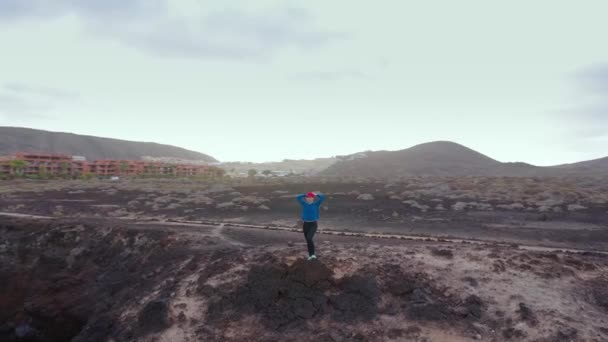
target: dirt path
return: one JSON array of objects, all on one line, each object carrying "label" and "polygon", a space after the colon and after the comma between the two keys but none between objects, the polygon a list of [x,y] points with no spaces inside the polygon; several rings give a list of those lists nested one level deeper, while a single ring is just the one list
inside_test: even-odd
[{"label": "dirt path", "polygon": [[[460,244],[465,243],[480,245],[505,246],[510,246],[513,244],[488,241],[484,241],[468,239],[442,238],[425,236],[394,234],[356,233],[340,231],[324,230],[319,230],[317,234],[333,235],[355,237],[369,238],[392,239],[412,240],[432,242],[443,242]],[[275,226],[269,226],[245,224],[230,223],[207,221],[201,221],[205,223],[197,223],[194,221],[182,221],[172,220],[171,223],[206,226],[213,225],[218,225],[222,228],[226,225],[230,227],[259,229],[294,232],[299,232],[299,230],[294,228]],[[558,248],[530,245],[518,245],[518,248],[525,250],[546,252],[559,251],[577,253],[589,252],[589,250],[565,248]],[[608,252],[602,251],[593,251],[602,254],[608,254]]]},{"label": "dirt path", "polygon": [[226,223],[214,224],[213,225],[207,224],[188,223],[172,222],[167,222],[163,221],[155,222],[147,222],[135,222],[134,225],[140,225],[151,226],[149,225],[159,226],[184,227],[205,228],[214,227],[211,231],[207,232],[203,231],[200,231],[201,234],[213,237],[218,239],[230,245],[241,246],[248,246],[249,244],[233,239],[225,235],[223,231]]},{"label": "dirt path", "polygon": [[[135,224],[175,226],[204,227],[215,226],[210,235],[216,237],[229,244],[239,246],[247,246],[248,244],[235,240],[222,233],[225,226],[231,227],[257,229],[292,232],[300,232],[295,228],[280,226],[256,225],[249,224],[229,223],[218,221],[205,221],[207,220],[196,221],[176,220],[154,221],[136,222]],[[317,234],[383,239],[394,239],[435,242],[460,244],[465,243],[478,245],[505,246],[512,246],[512,244],[495,241],[484,241],[471,239],[449,238],[399,234],[386,234],[351,232],[327,230],[324,229],[317,232]],[[524,250],[550,252],[560,252],[582,253],[589,252],[590,250],[566,248],[558,248],[535,245],[524,245],[518,244],[517,247]],[[55,217],[42,216],[14,213],[0,212],[0,216],[20,218],[43,219],[58,219]],[[134,219],[117,217],[112,219],[126,221],[134,221]],[[607,251],[591,251],[601,254],[608,254]]]},{"label": "dirt path", "polygon": [[239,246],[246,246],[247,244],[237,241],[223,234],[223,230],[226,224],[222,223],[221,222],[212,232],[212,236],[216,237],[224,241],[229,244]]},{"label": "dirt path", "polygon": [[44,216],[33,215],[16,213],[0,212],[0,216],[8,217],[21,218],[41,219],[55,219],[54,217]]}]

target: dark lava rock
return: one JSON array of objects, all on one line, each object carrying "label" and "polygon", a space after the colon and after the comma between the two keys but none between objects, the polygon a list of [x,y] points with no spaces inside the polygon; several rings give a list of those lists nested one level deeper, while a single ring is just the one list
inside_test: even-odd
[{"label": "dark lava rock", "polygon": [[273,263],[277,262],[277,260],[276,256],[272,253],[268,252],[265,252],[255,257],[254,260],[255,262],[264,263]]},{"label": "dark lava rock", "polygon": [[453,259],[454,255],[452,251],[447,249],[433,249],[432,248],[431,253],[436,256],[445,258],[449,259]]},{"label": "dark lava rock", "polygon": [[405,332],[403,329],[390,329],[387,334],[387,337],[391,339],[395,339],[399,338],[403,336]]},{"label": "dark lava rock", "polygon": [[399,265],[386,265],[382,270],[387,276],[384,287],[384,292],[399,297],[408,297],[418,288],[425,287],[427,282],[424,274],[416,273],[404,273],[401,269]]},{"label": "dark lava rock", "polygon": [[35,328],[30,325],[26,323],[22,323],[15,327],[14,332],[15,337],[20,341],[37,341],[43,338],[41,336],[40,333]]},{"label": "dark lava rock", "polygon": [[474,278],[470,277],[466,277],[462,279],[465,282],[469,283],[469,285],[473,287],[477,287],[479,285],[478,281]]},{"label": "dark lava rock", "polygon": [[422,333],[422,329],[420,327],[416,326],[409,326],[405,331],[406,335],[411,336],[416,335]]},{"label": "dark lava rock", "polygon": [[142,310],[139,314],[138,319],[138,324],[141,333],[146,334],[150,333],[159,332],[169,327],[170,324],[168,318],[168,304],[164,301],[156,300],[148,303]]},{"label": "dark lava rock", "polygon": [[355,275],[355,276],[343,278],[338,287],[343,291],[336,296],[332,296],[330,300],[333,305],[335,310],[334,317],[339,320],[358,320],[356,319],[368,320],[374,318],[377,313],[377,306],[380,294],[377,284],[374,278]]},{"label": "dark lava rock", "polygon": [[[411,320],[434,321],[438,321],[458,318],[457,317],[453,308],[456,301],[445,296],[443,290],[437,288],[425,273],[407,273],[402,271],[400,267],[388,265],[384,271],[388,278],[384,283],[384,292],[396,296],[395,300],[386,306],[383,312],[387,314],[394,315],[397,308],[404,308],[406,314]],[[485,306],[478,297],[471,297],[462,308],[463,313],[462,317],[480,317]]]},{"label": "dark lava rock", "polygon": [[357,333],[352,337],[352,341],[360,342],[364,342],[369,341],[363,334]]},{"label": "dark lava rock", "polygon": [[506,267],[504,262],[501,260],[496,260],[493,264],[493,271],[496,273],[501,273],[506,271]]},{"label": "dark lava rock", "polygon": [[[7,322],[13,329],[0,332],[0,342],[17,336],[14,328],[25,322],[40,335],[40,340],[49,342],[62,341],[105,341],[111,339],[125,341],[136,339],[135,332],[139,335],[164,329],[170,324],[167,313],[167,305],[162,302],[150,302],[139,314],[136,322],[127,326],[118,323],[115,318],[122,312],[126,303],[137,299],[154,285],[156,281],[146,281],[143,276],[147,274],[157,278],[169,276],[177,270],[166,265],[178,265],[190,259],[201,260],[197,255],[208,257],[209,252],[195,253],[183,247],[187,244],[171,238],[172,233],[147,231],[144,239],[139,239],[139,247],[133,246],[140,233],[119,226],[91,223],[91,229],[80,229],[80,219],[77,224],[69,221],[65,224],[22,221],[8,238],[19,243],[11,246],[8,254],[10,263],[0,263],[0,326]],[[76,248],[82,251],[67,268],[69,257]],[[171,292],[172,283],[166,283],[160,292]],[[27,327],[23,325],[19,333],[28,332]],[[195,269],[197,262],[191,264],[190,270]]]},{"label": "dark lava rock", "polygon": [[292,282],[297,282],[309,287],[313,286],[321,288],[325,288],[329,286],[329,281],[333,273],[328,267],[319,262],[309,262],[299,258],[290,268],[287,275],[287,279]]},{"label": "dark lava rock", "polygon": [[62,271],[67,267],[67,263],[65,259],[60,257],[50,256],[42,254],[38,260],[39,266],[44,268],[49,273],[58,273]]},{"label": "dark lava rock", "polygon": [[181,324],[182,323],[186,322],[187,318],[184,312],[182,310],[178,316],[178,320]]},{"label": "dark lava rock", "polygon": [[599,281],[593,286],[592,291],[592,293],[595,300],[597,304],[598,305],[606,310],[608,310],[608,287],[604,284],[603,286]]},{"label": "dark lava rock", "polygon": [[414,304],[423,305],[421,304],[426,304],[432,302],[432,301],[429,295],[424,289],[420,288],[415,288],[410,297],[409,298],[409,303]]},{"label": "dark lava rock", "polygon": [[252,266],[248,274],[245,283],[233,291],[218,289],[209,305],[207,321],[211,323],[227,319],[237,319],[245,314],[256,313],[261,315],[263,323],[273,329],[282,329],[298,321],[310,319],[326,313],[333,313],[332,318],[341,321],[364,320],[376,317],[380,291],[374,277],[366,274],[374,274],[368,271],[364,275],[354,275],[335,282],[332,278],[334,272],[321,262],[311,262],[299,260],[290,265],[272,263]]},{"label": "dark lava rock", "polygon": [[537,320],[535,315],[533,311],[524,303],[519,303],[519,308],[518,313],[519,313],[522,320],[525,321],[529,322],[533,326],[537,324]]},{"label": "dark lava rock", "polygon": [[588,263],[576,258],[570,256],[564,259],[565,264],[573,267],[577,269],[577,270],[586,271],[593,271],[597,269],[595,265]]},{"label": "dark lava rock", "polygon": [[558,331],[552,341],[559,342],[563,342],[576,341],[576,340],[578,333],[577,329],[570,327],[563,327],[558,329]]},{"label": "dark lava rock", "polygon": [[406,310],[408,317],[413,320],[438,321],[446,320],[450,319],[451,313],[449,309],[445,305],[441,303],[426,303],[428,304],[409,305]]},{"label": "dark lava rock", "polygon": [[246,313],[253,312],[260,313],[264,319],[263,322],[273,329],[279,329],[299,320],[309,319],[326,311],[328,299],[324,292],[331,284],[331,277],[334,273],[321,262],[310,262],[303,260],[299,260],[290,266],[283,264],[271,264],[255,265],[250,269],[246,282],[233,293],[217,293],[221,298],[210,302],[208,320],[220,320],[228,315],[239,316]]},{"label": "dark lava rock", "polygon": [[211,286],[205,284],[203,285],[198,287],[198,293],[206,297],[211,297],[217,293],[217,289]]},{"label": "dark lava rock", "polygon": [[376,299],[380,294],[377,284],[374,278],[358,275],[354,275],[354,276],[343,278],[339,285],[345,292],[350,293],[354,293],[359,294],[369,299]]},{"label": "dark lava rock", "polygon": [[111,296],[118,294],[121,290],[128,289],[132,285],[137,282],[137,275],[131,274],[125,270],[117,269],[113,269],[97,277],[97,281],[107,294]]},{"label": "dark lava rock", "polygon": [[394,278],[387,281],[385,286],[387,290],[387,292],[393,295],[398,296],[403,296],[408,295],[412,293],[416,287],[416,283],[407,279],[398,279]]},{"label": "dark lava rock", "polygon": [[90,320],[78,336],[70,341],[73,342],[103,341],[105,341],[114,329],[115,321],[110,314],[106,313],[96,317]]},{"label": "dark lava rock", "polygon": [[522,331],[511,327],[510,328],[504,329],[503,332],[503,337],[508,340],[514,339],[516,340],[520,340],[526,337],[526,333]]},{"label": "dark lava rock", "polygon": [[474,295],[469,295],[465,300],[464,304],[467,309],[468,313],[468,317],[476,319],[480,319],[482,317],[485,306],[484,302],[478,296]]}]

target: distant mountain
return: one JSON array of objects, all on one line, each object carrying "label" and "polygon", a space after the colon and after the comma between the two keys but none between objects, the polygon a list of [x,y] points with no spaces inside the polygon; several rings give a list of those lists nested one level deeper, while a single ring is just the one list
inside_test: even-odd
[{"label": "distant mountain", "polygon": [[558,170],[563,173],[568,174],[586,175],[599,174],[608,174],[608,157],[574,163],[566,164],[559,165],[550,167],[551,169]]},{"label": "distant mountain", "polygon": [[0,155],[5,155],[17,152],[32,152],[55,153],[84,156],[89,160],[114,159],[139,160],[143,157],[166,158],[211,162],[218,162],[212,157],[205,154],[173,146],[147,142],[138,142],[67,133],[53,132],[26,128],[10,127],[0,127]]},{"label": "distant mountain", "polygon": [[319,158],[311,160],[301,160],[285,159],[279,162],[265,162],[261,163],[243,162],[229,162],[221,163],[217,166],[226,170],[229,175],[234,175],[239,176],[247,175],[250,169],[254,169],[261,174],[264,170],[268,170],[278,172],[301,174],[302,175],[315,175],[319,172],[326,169],[337,161],[335,158]]},{"label": "distant mountain", "polygon": [[[351,177],[392,178],[403,176],[515,176],[556,176],[572,174],[577,174],[579,169],[574,168],[572,172],[565,172],[558,167],[540,167],[525,163],[503,163],[489,157],[457,143],[445,141],[438,141],[418,145],[399,151],[373,151],[357,153],[352,155],[339,157],[340,161],[332,165],[320,174],[327,176]],[[587,162],[585,174],[602,172],[601,166],[608,161],[597,161]]]},{"label": "distant mountain", "polygon": [[332,165],[321,174],[331,176],[372,177],[387,178],[408,175],[412,176],[427,175],[437,176],[448,175],[466,175],[499,166],[501,163],[491,158],[459,144],[443,141],[439,141],[417,145],[407,149],[396,151],[373,151],[358,153],[353,155],[340,157],[341,161]]},{"label": "distant mountain", "polygon": [[608,170],[608,157],[607,157],[586,161],[574,163],[558,165],[556,166],[552,166],[552,168],[573,169],[587,170],[592,169],[603,168]]},{"label": "distant mountain", "polygon": [[327,176],[368,177],[390,178],[401,176],[416,176],[427,175],[431,176],[466,175],[498,166],[500,162],[464,146],[455,143],[444,141],[439,141],[419,145],[400,151],[373,151],[358,153],[353,155],[340,157],[341,161],[327,168],[322,174]]}]

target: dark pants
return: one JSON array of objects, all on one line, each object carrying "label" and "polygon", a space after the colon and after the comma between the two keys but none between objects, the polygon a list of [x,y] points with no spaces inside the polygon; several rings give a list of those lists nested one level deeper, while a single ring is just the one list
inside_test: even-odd
[{"label": "dark pants", "polygon": [[304,235],[306,239],[309,256],[315,255],[315,248],[313,240],[314,234],[316,233],[318,225],[316,221],[314,222],[304,222],[303,227],[303,229]]}]

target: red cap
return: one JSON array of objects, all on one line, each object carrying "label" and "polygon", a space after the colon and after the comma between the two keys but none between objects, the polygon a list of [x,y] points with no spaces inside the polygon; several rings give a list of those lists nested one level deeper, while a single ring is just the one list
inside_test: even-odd
[{"label": "red cap", "polygon": [[316,195],[312,192],[308,192],[306,195],[306,197],[313,197],[313,199]]}]

